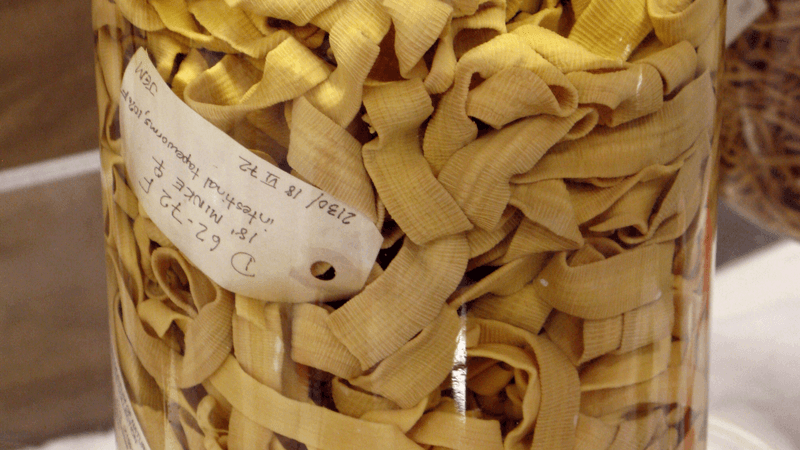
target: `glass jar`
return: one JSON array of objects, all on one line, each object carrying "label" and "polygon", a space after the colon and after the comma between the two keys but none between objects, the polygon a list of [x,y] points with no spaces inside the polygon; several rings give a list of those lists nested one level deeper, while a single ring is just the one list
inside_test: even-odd
[{"label": "glass jar", "polygon": [[94,0],[109,295],[115,370],[116,428],[120,448],[257,449],[566,449],[581,448],[704,449],[707,411],[708,319],[718,162],[715,88],[724,28],[723,1],[389,0],[252,0],[232,1]]},{"label": "glass jar", "polygon": [[721,86],[721,116],[723,125],[720,143],[722,151],[721,184],[722,198],[739,214],[773,232],[800,239],[800,116],[796,113],[800,104],[794,92],[800,84],[800,66],[795,57],[798,50],[798,33],[800,29],[796,19],[800,9],[794,1],[768,0],[768,10],[735,41],[725,54],[726,71]]}]

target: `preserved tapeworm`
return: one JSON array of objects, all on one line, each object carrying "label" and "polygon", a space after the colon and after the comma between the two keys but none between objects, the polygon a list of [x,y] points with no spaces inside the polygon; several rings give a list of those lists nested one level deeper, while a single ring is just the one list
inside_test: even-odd
[{"label": "preserved tapeworm", "polygon": [[753,221],[775,232],[800,240],[800,125],[796,113],[799,98],[797,92],[800,79],[800,67],[791,56],[800,49],[800,25],[797,21],[798,2],[787,0],[770,0],[767,12],[747,30],[727,51],[725,57],[727,69],[721,91],[723,127],[720,142],[722,153],[722,194],[733,209]]},{"label": "preserved tapeworm", "polygon": [[[708,282],[713,216],[709,203],[716,163],[714,145],[714,86],[722,25],[719,1],[625,0],[506,0],[318,0],[230,1],[94,0],[110,313],[117,357],[134,410],[152,449],[516,449],[701,448],[706,404]],[[282,167],[360,210],[384,232],[384,248],[364,289],[348,301],[300,304],[264,302],[224,290],[193,265],[148,218],[129,186],[117,121],[120,80],[126,62],[143,46],[174,93],[208,121],[269,162]]]}]

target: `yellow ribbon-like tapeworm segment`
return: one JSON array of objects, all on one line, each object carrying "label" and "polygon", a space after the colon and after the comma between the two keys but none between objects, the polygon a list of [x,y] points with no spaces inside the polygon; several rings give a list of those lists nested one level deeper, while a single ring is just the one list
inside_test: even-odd
[{"label": "yellow ribbon-like tapeworm segment", "polygon": [[277,104],[304,94],[325,80],[330,74],[330,68],[308,48],[285,32],[278,32],[268,37],[269,50],[262,70],[261,64],[226,55],[221,62],[199,76],[185,88],[184,95],[186,102],[207,119],[222,129],[229,129],[234,122],[248,113]]},{"label": "yellow ribbon-like tapeworm segment", "polygon": [[585,320],[556,311],[545,325],[548,335],[568,356],[576,366],[603,355],[611,353],[619,354],[635,350],[670,335],[671,328],[674,321],[675,310],[671,295],[660,300],[611,318],[595,320]]},{"label": "yellow ribbon-like tapeworm segment", "polygon": [[515,122],[502,129],[490,132],[483,137],[472,142],[450,158],[439,176],[439,180],[450,193],[473,224],[485,229],[492,229],[497,224],[511,197],[510,181],[513,176],[531,170],[550,148],[563,138],[575,127],[580,127],[582,120],[596,121],[596,113],[590,109],[581,109],[566,117],[556,117],[548,115],[541,115]]},{"label": "yellow ribbon-like tapeworm segment", "polygon": [[563,238],[572,244],[571,249],[576,249],[583,246],[584,240],[580,230],[573,201],[564,180],[545,180],[540,182],[516,185],[511,186],[511,197],[508,204],[521,210],[525,215],[527,219],[540,225],[556,235]]},{"label": "yellow ribbon-like tapeworm segment", "polygon": [[485,420],[469,416],[465,417],[456,411],[450,412],[435,410],[424,415],[410,432],[409,434],[415,441],[424,445],[428,445],[451,449],[466,450],[499,450],[504,449],[499,422],[492,420]]},{"label": "yellow ribbon-like tapeworm segment", "polygon": [[167,30],[148,33],[146,37],[148,49],[150,48],[157,62],[157,69],[162,78],[166,80],[170,80],[174,59],[188,52],[189,48],[188,41],[182,36],[171,32]]},{"label": "yellow ribbon-like tapeworm segment", "polygon": [[669,336],[659,341],[634,351],[618,355],[610,354],[594,360],[581,370],[580,374],[582,391],[588,391],[626,386],[651,379],[665,370],[669,362],[671,349],[671,341]]},{"label": "yellow ribbon-like tapeworm segment", "polygon": [[274,389],[281,391],[283,387],[282,375],[286,361],[286,348],[284,344],[284,328],[282,324],[281,311],[277,305],[269,305],[265,308],[261,302],[245,297],[236,295],[232,332],[235,355],[245,371],[260,382]]},{"label": "yellow ribbon-like tapeworm segment", "polygon": [[435,179],[431,170],[419,151],[419,127],[430,115],[433,110],[430,98],[420,80],[392,83],[368,89],[364,101],[370,123],[379,137],[363,145],[364,164],[371,177],[377,191],[389,212],[411,240],[421,246],[435,239],[469,230],[472,226],[451,196]]},{"label": "yellow ribbon-like tapeworm segment", "polygon": [[615,316],[608,319],[594,320],[585,320],[560,312],[556,310],[545,325],[548,337],[567,355],[573,365],[577,366],[590,360],[617,350],[620,346],[622,337],[622,316]]},{"label": "yellow ribbon-like tapeworm segment", "polygon": [[617,59],[612,59],[593,53],[581,45],[569,39],[565,38],[557,31],[536,24],[526,24],[513,29],[510,33],[520,38],[535,51],[565,74],[576,71],[619,69],[624,67],[624,62]]},{"label": "yellow ribbon-like tapeworm segment", "polygon": [[155,0],[148,3],[157,12],[159,17],[163,22],[163,27],[173,32],[178,36],[186,38],[194,46],[227,53],[232,51],[236,51],[229,42],[217,38],[211,34],[204,33],[189,8],[194,4],[183,3],[174,5],[166,0]]},{"label": "yellow ribbon-like tapeworm segment", "polygon": [[286,157],[288,163],[300,174],[315,185],[357,209],[377,223],[377,207],[372,184],[365,168],[362,156],[362,146],[352,135],[321,112],[305,99],[302,98],[295,102],[292,111],[292,122],[290,140]]},{"label": "yellow ribbon-like tapeworm segment", "polygon": [[263,17],[273,17],[279,19],[286,20],[298,25],[303,25],[307,23],[314,17],[328,8],[336,2],[336,0],[316,0],[311,2],[300,0],[224,0],[230,5]]},{"label": "yellow ribbon-like tapeworm segment", "polygon": [[507,323],[536,334],[540,332],[552,309],[550,305],[539,299],[533,286],[529,284],[522,289],[510,295],[500,296],[492,294],[487,294],[470,303],[469,311],[470,317],[489,319]]},{"label": "yellow ribbon-like tapeworm segment", "polygon": [[681,41],[687,41],[696,47],[700,46],[709,33],[714,33],[714,24],[720,19],[721,3],[710,0],[689,1],[681,0],[647,0],[647,6],[648,12],[656,35],[660,41],[667,45],[672,45]]},{"label": "yellow ribbon-like tapeworm segment", "polygon": [[641,220],[620,231],[620,239],[627,244],[637,244],[649,240],[653,242],[660,242],[671,241],[684,234],[697,214],[703,198],[703,186],[696,181],[710,178],[709,166],[702,167],[710,155],[710,138],[704,133],[698,140],[694,147],[696,153],[687,160],[658,206],[654,205],[655,213],[649,216],[644,212],[640,213]]},{"label": "yellow ribbon-like tapeworm segment", "polygon": [[627,312],[622,317],[622,335],[619,348],[615,352],[623,353],[635,350],[670,335],[677,317],[681,317],[673,298],[674,294],[670,292],[657,301]]},{"label": "yellow ribbon-like tapeworm segment", "polygon": [[109,221],[109,241],[118,246],[124,245],[126,247],[118,247],[117,257],[119,258],[120,271],[125,280],[124,288],[128,291],[129,295],[136,304],[141,303],[144,299],[144,282],[142,274],[139,268],[137,247],[130,219],[118,205],[113,202],[110,206],[112,210]]},{"label": "yellow ribbon-like tapeworm segment", "polygon": [[[134,385],[134,393],[138,391],[141,396],[141,404],[146,405],[155,400],[155,406],[164,407],[164,396],[182,407],[188,407],[188,403],[171,378],[165,371],[172,362],[181,363],[181,358],[176,349],[171,348],[169,344],[151,336],[137,318],[136,309],[125,284],[118,258],[112,251],[108,251],[106,259],[110,269],[109,286],[119,290],[111,300],[112,320],[115,326],[116,344],[127,350],[126,355],[121,358],[121,367],[132,371],[126,373]],[[156,383],[161,394],[157,394],[147,389]],[[153,395],[157,395],[161,400],[156,399]]]},{"label": "yellow ribbon-like tapeworm segment", "polygon": [[713,117],[713,88],[710,76],[706,73],[690,83],[671,100],[665,102],[663,107],[655,113],[640,119],[612,128],[599,128],[584,138],[561,143],[545,156],[532,170],[515,178],[514,182],[530,182],[544,179],[563,178],[578,179],[596,177],[609,177],[630,176],[653,164],[668,164],[692,146],[709,128],[709,117]]},{"label": "yellow ribbon-like tapeworm segment", "polygon": [[379,54],[380,49],[377,43],[373,41],[361,30],[350,24],[339,20],[334,26],[330,35],[330,48],[336,58],[337,67],[325,81],[311,91],[305,96],[308,100],[340,126],[344,127],[348,125],[359,111],[362,103],[363,85]]},{"label": "yellow ribbon-like tapeworm segment", "polygon": [[608,449],[614,440],[618,430],[617,426],[610,425],[601,420],[582,414],[579,417],[576,436],[576,450],[604,450]]},{"label": "yellow ribbon-like tapeworm segment", "polygon": [[178,70],[175,74],[172,80],[172,88],[176,95],[183,99],[186,86],[204,71],[208,70],[208,64],[202,54],[196,49],[191,49],[185,57]]},{"label": "yellow ribbon-like tapeworm segment", "polygon": [[[596,54],[611,59],[626,60],[638,45],[652,29],[652,25],[649,19],[646,6],[647,0],[625,0],[607,3],[595,1],[590,2],[577,19],[569,35],[570,39]],[[607,31],[614,29],[613,34]]]},{"label": "yellow ribbon-like tapeworm segment", "polygon": [[312,23],[329,32],[335,34],[334,27],[338,24],[342,24],[346,27],[355,27],[375,44],[380,44],[392,26],[392,18],[379,0],[353,0],[351,1],[338,1],[312,19]]},{"label": "yellow ribbon-like tapeworm segment", "polygon": [[341,413],[353,417],[359,418],[370,412],[393,411],[401,409],[396,404],[389,400],[353,387],[348,382],[337,377],[331,381],[331,395],[337,410]]},{"label": "yellow ribbon-like tapeworm segment", "polygon": [[298,363],[319,369],[345,379],[354,378],[362,372],[358,361],[330,330],[327,325],[328,312],[324,308],[308,304],[295,305],[293,312],[292,327],[292,344],[291,349],[292,359]]},{"label": "yellow ribbon-like tapeworm segment", "polygon": [[555,308],[568,314],[587,319],[602,319],[616,316],[660,299],[663,295],[670,295],[672,284],[671,270],[674,244],[671,242],[663,244],[643,246],[619,254],[605,256],[588,246],[586,251],[594,253],[595,261],[583,264],[570,264],[566,252],[559,252],[537,277],[536,290],[540,297]]},{"label": "yellow ribbon-like tapeworm segment", "polygon": [[270,430],[252,421],[237,409],[233,409],[231,413],[227,430],[227,446],[228,450],[245,450],[249,448],[260,448],[265,449],[269,447],[270,443],[275,437],[274,433]]},{"label": "yellow ribbon-like tapeworm segment", "polygon": [[[514,449],[518,443],[527,442],[532,449],[566,449],[574,447],[579,384],[577,373],[563,354],[549,340],[512,326],[500,322],[476,320],[480,333],[475,346],[467,349],[468,355],[499,360],[528,372],[526,376],[528,391],[523,394],[523,419],[506,437],[506,445]],[[535,384],[540,385],[540,392],[534,392]],[[531,428],[533,432],[533,442],[529,442]]]},{"label": "yellow ribbon-like tapeworm segment", "polygon": [[165,28],[164,24],[154,6],[148,0],[124,0],[117,4],[117,6],[124,17],[124,19],[140,30],[145,31],[157,31]]},{"label": "yellow ribbon-like tapeworm segment", "polygon": [[425,398],[411,408],[403,409],[396,408],[392,409],[379,409],[368,411],[361,415],[361,419],[369,422],[393,425],[400,429],[402,432],[408,434],[413,427],[418,423],[424,413],[444,403],[451,399],[446,397],[442,397],[440,391],[433,391]]},{"label": "yellow ribbon-like tapeworm segment", "polygon": [[634,448],[648,448],[649,444],[655,439],[660,446],[660,441],[664,438],[668,430],[665,415],[663,409],[656,409],[648,414],[633,420],[626,421],[620,425],[614,440],[608,448],[612,450],[625,448],[631,446]]},{"label": "yellow ribbon-like tapeworm segment", "polygon": [[462,288],[455,292],[448,302],[454,307],[458,307],[489,293],[497,295],[511,295],[519,291],[528,284],[533,278],[544,266],[548,258],[544,255],[533,255],[526,257],[518,258],[502,265],[490,274],[484,277],[474,284]]},{"label": "yellow ribbon-like tapeworm segment", "polygon": [[519,211],[512,208],[507,208],[502,215],[497,227],[492,230],[484,230],[480,228],[474,228],[467,233],[467,238],[470,249],[470,259],[474,259],[495,250],[501,242],[507,239],[517,228],[523,219],[524,215]]},{"label": "yellow ribbon-like tapeworm segment", "polygon": [[674,45],[657,51],[642,58],[636,61],[642,63],[651,65],[661,74],[664,90],[664,94],[670,94],[690,81],[695,75],[695,71],[697,70],[698,56],[691,44],[686,41],[680,41]]},{"label": "yellow ribbon-like tapeworm segment", "polygon": [[[315,447],[336,450],[344,450],[363,446],[376,449],[400,449],[417,450],[421,448],[408,438],[395,426],[363,421],[311,404],[288,399],[270,388],[259,383],[244,372],[231,355],[210,379],[211,384],[236,408],[253,421],[284,436]],[[342,432],[349,429],[349,433]]]},{"label": "yellow ribbon-like tapeworm segment", "polygon": [[441,312],[433,322],[391,356],[385,359],[369,373],[350,380],[352,385],[366,391],[375,393],[391,400],[403,408],[408,408],[416,404],[442,383],[453,366],[453,355],[455,351],[461,322],[455,310],[445,305]]},{"label": "yellow ribbon-like tapeworm segment", "polygon": [[532,221],[525,219],[517,229],[503,258],[504,260],[518,258],[523,255],[547,253],[556,251],[573,250],[580,248],[580,243],[575,241],[558,235],[544,227]]},{"label": "yellow ribbon-like tapeworm segment", "polygon": [[442,32],[452,13],[452,6],[446,2],[438,0],[387,0],[382,3],[387,11],[391,15],[395,30],[395,51],[398,57],[400,73],[403,77],[407,77],[417,65]]},{"label": "yellow ribbon-like tapeworm segment", "polygon": [[623,410],[630,411],[641,403],[668,405],[676,403],[687,407],[691,402],[696,392],[703,392],[706,383],[704,375],[684,366],[670,366],[667,370],[652,379],[639,383],[619,388],[613,388],[584,392],[581,396],[581,412],[597,417]]},{"label": "yellow ribbon-like tapeworm segment", "polygon": [[[635,64],[626,70],[602,73],[595,73],[582,71],[569,73],[567,77],[578,90],[578,103],[596,105],[600,114],[600,123],[612,127],[643,117],[656,111],[663,106],[663,90],[662,79],[658,71],[650,65],[644,64]],[[625,87],[611,91],[606,87],[610,85]]]},{"label": "yellow ribbon-like tapeworm segment", "polygon": [[[437,173],[455,152],[474,140],[478,134],[478,127],[468,116],[468,97],[471,93],[470,82],[476,74],[490,81],[495,76],[501,77],[495,82],[491,82],[484,88],[479,88],[472,112],[480,114],[499,127],[517,118],[540,113],[557,114],[561,116],[569,115],[577,104],[574,90],[564,76],[515,34],[504,34],[473,49],[460,58],[455,68],[454,85],[443,97],[426,131],[424,145],[426,158]],[[522,95],[524,101],[517,103],[516,99],[512,104],[517,105],[518,111],[490,111],[500,103],[488,104],[490,99],[486,97],[503,84],[516,83],[520,79],[508,76],[516,73],[528,82],[513,84],[507,88],[524,86],[521,91],[507,90],[502,95]],[[559,89],[551,91],[550,83]],[[501,72],[505,68],[512,72]]]},{"label": "yellow ribbon-like tapeworm segment", "polygon": [[569,197],[572,206],[575,210],[576,218],[579,224],[584,224],[606,212],[625,195],[640,184],[655,184],[664,188],[669,184],[672,178],[683,165],[690,153],[687,151],[668,165],[656,164],[646,167],[634,175],[628,177],[587,179],[584,183],[570,186]]},{"label": "yellow ribbon-like tapeworm segment", "polygon": [[[435,319],[447,298],[457,287],[465,270],[468,254],[468,246],[462,234],[438,240],[424,247],[420,247],[409,240],[404,241],[402,248],[385,272],[359,294],[329,316],[327,323],[331,330],[359,361],[364,371],[396,351]],[[409,279],[417,280],[413,285],[404,282]]]},{"label": "yellow ribbon-like tapeworm segment", "polygon": [[[177,376],[178,386],[183,388],[197,385],[211,375],[232,350],[232,336],[231,319],[233,311],[233,299],[230,293],[222,289],[186,261],[175,249],[162,248],[154,252],[152,263],[156,279],[173,304],[184,309],[187,315],[192,318],[184,331],[183,363]],[[175,275],[185,275],[186,280],[174,279]]]}]

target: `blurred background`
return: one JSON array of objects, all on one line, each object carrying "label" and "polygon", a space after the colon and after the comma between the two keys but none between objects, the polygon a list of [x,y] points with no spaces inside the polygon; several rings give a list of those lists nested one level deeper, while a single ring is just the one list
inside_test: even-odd
[{"label": "blurred background", "polygon": [[[112,423],[109,348],[100,202],[99,163],[97,152],[97,120],[90,2],[86,0],[0,0],[0,449],[16,449],[39,444],[55,437],[110,429]],[[778,244],[779,238],[743,221],[721,204],[719,211],[717,267],[734,264]]]},{"label": "blurred background", "polygon": [[99,178],[95,158],[73,158],[97,147],[97,122],[90,1],[80,0],[0,0],[0,449],[16,448],[66,434],[111,428],[109,344],[105,296]]}]

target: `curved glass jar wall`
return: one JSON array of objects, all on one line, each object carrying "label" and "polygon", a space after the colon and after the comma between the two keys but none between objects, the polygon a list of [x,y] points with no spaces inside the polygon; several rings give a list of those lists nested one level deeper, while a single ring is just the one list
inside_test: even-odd
[{"label": "curved glass jar wall", "polygon": [[[138,440],[137,426],[151,449],[569,449],[578,448],[705,449],[708,317],[718,161],[715,87],[724,23],[721,0],[571,0],[470,1],[408,0],[230,1],[94,0],[110,310],[118,374],[117,429],[120,442]],[[288,172],[353,208],[380,232],[380,248],[364,285],[345,297],[319,295],[310,302],[267,287],[248,294],[221,286],[215,265],[209,270],[158,223],[157,217],[177,219],[198,201],[175,179],[163,187],[161,210],[148,209],[136,193],[157,174],[143,176],[126,165],[141,147],[154,154],[152,171],[166,158],[188,165],[210,149],[197,147],[144,147],[123,138],[124,119],[147,120],[157,109],[136,109],[122,81],[126,69],[146,86],[163,83],[210,126],[227,133],[253,157],[230,156],[247,175]],[[170,125],[167,115],[153,130],[158,139],[190,139],[194,131]],[[127,67],[142,47],[158,74]],[[224,200],[225,173],[204,193],[204,201]],[[314,264],[319,280],[341,278],[341,267]],[[230,216],[263,207],[232,201]],[[315,223],[299,221],[286,227],[302,236]],[[271,255],[279,265],[308,255],[280,253]],[[215,235],[217,241],[245,238],[239,229]],[[186,232],[212,246],[212,234]]]},{"label": "curved glass jar wall", "polygon": [[800,80],[800,66],[795,56],[800,48],[800,27],[796,20],[800,7],[795,1],[768,0],[769,7],[765,14],[741,35],[725,55],[726,67],[720,94],[722,126],[720,145],[722,150],[721,191],[723,197],[731,207],[743,216],[773,232],[800,239],[800,116],[798,112],[800,102],[796,93]]}]

